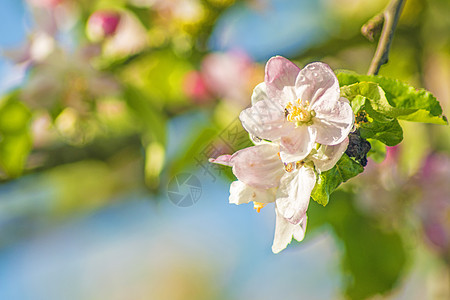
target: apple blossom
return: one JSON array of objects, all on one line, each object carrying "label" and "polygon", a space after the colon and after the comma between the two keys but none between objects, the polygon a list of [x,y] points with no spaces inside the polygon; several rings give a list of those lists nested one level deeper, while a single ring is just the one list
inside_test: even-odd
[{"label": "apple blossom", "polygon": [[280,155],[284,162],[291,162],[300,161],[310,153],[316,143],[333,146],[341,143],[348,135],[352,128],[354,121],[354,115],[348,100],[340,96],[339,84],[335,75],[328,65],[320,62],[311,63],[301,70],[294,64],[281,56],[272,57],[267,63],[265,70],[265,80],[255,88],[252,97],[252,107],[241,112],[240,119],[244,128],[251,134],[260,138],[272,141],[279,144],[281,148]]},{"label": "apple blossom", "polygon": [[253,201],[254,208],[258,211],[269,203],[275,202],[276,219],[275,234],[272,249],[274,253],[280,252],[290,243],[293,237],[299,241],[303,240],[306,228],[307,218],[306,212],[308,207],[311,194],[316,182],[316,171],[321,172],[331,169],[343,154],[348,144],[348,139],[344,139],[340,144],[333,146],[320,146],[318,150],[313,150],[307,158],[297,162],[283,163],[280,158],[279,145],[277,144],[263,141],[254,146],[240,150],[232,155],[222,155],[215,159],[210,159],[211,162],[224,165],[231,166],[234,174],[238,180],[233,182],[230,187],[230,202],[237,205]]}]

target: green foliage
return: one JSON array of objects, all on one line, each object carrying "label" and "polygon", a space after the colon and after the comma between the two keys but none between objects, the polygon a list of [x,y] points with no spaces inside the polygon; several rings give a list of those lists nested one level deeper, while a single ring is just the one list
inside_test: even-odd
[{"label": "green foliage", "polygon": [[[359,82],[362,85],[354,86],[352,89],[358,90],[365,94],[367,98],[372,99],[371,103],[374,109],[383,112],[386,116],[399,119],[417,122],[446,125],[448,123],[447,119],[443,114],[441,106],[434,96],[428,91],[421,89],[418,90],[411,86],[398,80],[387,78],[381,76],[361,75],[350,72],[338,72],[337,76],[341,86],[351,85]],[[378,84],[380,88],[385,92],[385,97],[380,94],[380,98],[373,87],[373,83]]]},{"label": "green foliage", "polygon": [[18,100],[17,93],[13,93],[5,97],[0,102],[0,164],[4,172],[10,177],[18,177],[23,171],[25,163],[32,146],[29,124],[31,118],[31,114],[28,108],[23,103]]},{"label": "green foliage", "polygon": [[159,177],[164,165],[166,141],[167,137],[166,118],[162,110],[155,106],[150,97],[146,95],[139,89],[129,84],[124,90],[124,97],[136,120],[136,123],[140,123],[142,130],[142,142],[146,152],[145,175],[147,185],[152,188],[156,188],[159,183]]},{"label": "green foliage", "polygon": [[369,138],[378,140],[383,143],[389,146],[394,146],[398,144],[402,141],[403,137],[403,133],[402,129],[397,120],[393,119],[382,121],[375,119],[360,126],[360,133],[362,138],[369,139]]},{"label": "green foliage", "polygon": [[368,157],[372,158],[375,162],[380,163],[385,159],[386,155],[386,146],[381,142],[377,140],[373,139],[368,139],[368,141],[371,145],[371,148],[367,155]]},{"label": "green foliage", "polygon": [[353,110],[358,116],[356,120],[357,124],[360,129],[361,137],[366,139],[370,138],[378,140],[389,146],[393,146],[401,142],[403,138],[403,134],[402,129],[395,117],[396,108],[392,107],[388,102],[382,89],[378,84],[370,82],[361,82],[346,86],[341,87],[341,95],[347,98],[351,102]]},{"label": "green foliage", "polygon": [[324,206],[328,204],[330,195],[335,191],[340,184],[359,174],[364,170],[361,165],[350,158],[345,154],[344,154],[333,168],[327,171],[320,174],[316,184],[312,192],[311,196],[315,201]]},{"label": "green foliage", "polygon": [[159,50],[139,57],[132,61],[121,70],[121,76],[124,82],[131,84],[145,93],[160,105],[167,105],[174,106],[187,103],[187,98],[182,89],[184,77],[192,68],[191,64],[186,60],[176,55],[171,50]]},{"label": "green foliage", "polygon": [[366,299],[378,294],[385,294],[394,288],[403,272],[407,261],[407,254],[399,233],[383,229],[378,219],[358,210],[354,203],[354,193],[338,191],[332,195],[332,200],[326,210],[322,209],[312,202],[308,210],[308,229],[310,233],[325,225],[329,225],[343,248],[341,260],[341,267],[345,276],[343,278],[345,293],[349,299]]}]

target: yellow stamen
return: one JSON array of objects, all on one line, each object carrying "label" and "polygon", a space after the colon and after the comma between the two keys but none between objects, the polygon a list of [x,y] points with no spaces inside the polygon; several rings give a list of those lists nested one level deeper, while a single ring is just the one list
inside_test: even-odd
[{"label": "yellow stamen", "polygon": [[294,171],[296,165],[294,165],[296,164],[292,162],[290,163],[285,164],[285,171],[290,173],[290,172]]},{"label": "yellow stamen", "polygon": [[298,98],[295,102],[295,106],[292,102],[288,102],[285,108],[285,112],[286,118],[289,122],[294,122],[298,125],[309,122],[311,118],[315,116],[315,112],[314,111],[310,111],[308,110],[309,106],[309,101],[305,101],[304,103],[299,99]]},{"label": "yellow stamen", "polygon": [[266,206],[266,203],[262,203],[254,201],[253,200],[254,205],[254,209],[259,213],[261,209],[265,206]]}]

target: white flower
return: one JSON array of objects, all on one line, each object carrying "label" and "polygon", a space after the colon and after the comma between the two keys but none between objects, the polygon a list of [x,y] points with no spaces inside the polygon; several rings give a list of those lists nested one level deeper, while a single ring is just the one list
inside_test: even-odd
[{"label": "white flower", "polygon": [[309,204],[310,196],[316,182],[316,170],[322,172],[332,168],[346,150],[348,143],[348,139],[344,139],[340,144],[333,146],[322,146],[316,151],[312,151],[310,155],[302,161],[287,163],[283,163],[280,158],[279,145],[267,142],[263,142],[255,146],[240,150],[232,155],[223,155],[215,159],[210,159],[210,162],[231,166],[234,174],[238,180],[233,182],[230,187],[230,202],[237,205],[253,201],[254,207],[257,211],[269,203],[275,202],[276,219],[275,234],[272,250],[275,254],[287,247],[293,237],[299,241],[303,240],[305,234],[307,219],[306,212]]},{"label": "white flower", "polygon": [[335,75],[328,65],[320,62],[311,63],[301,70],[294,64],[285,58],[279,56],[271,58],[267,63],[265,70],[265,81],[255,88],[252,97],[252,106],[240,113],[240,119],[244,128],[251,134],[260,138],[272,141],[280,145],[280,154],[283,162],[294,162],[303,160],[311,151],[316,143],[333,146],[342,142],[348,135],[354,123],[354,114],[347,99],[340,97],[340,93],[338,81]]}]

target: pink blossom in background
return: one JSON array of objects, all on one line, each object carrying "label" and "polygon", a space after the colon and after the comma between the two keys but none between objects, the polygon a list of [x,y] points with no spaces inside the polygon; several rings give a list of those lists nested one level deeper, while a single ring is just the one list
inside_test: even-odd
[{"label": "pink blossom in background", "polygon": [[435,247],[442,254],[450,258],[450,186],[449,182],[450,174],[450,156],[442,154],[432,154],[427,157],[417,180],[416,184],[421,187],[422,193],[421,200],[418,205],[418,213],[421,219],[426,237]]},{"label": "pink blossom in background", "polygon": [[386,157],[382,164],[386,165],[397,164],[399,158],[400,152],[400,146],[398,145],[394,146],[391,147],[387,146],[386,147]]},{"label": "pink blossom in background", "polygon": [[95,11],[90,17],[87,24],[90,35],[100,40],[102,38],[111,36],[115,34],[120,21],[121,16],[118,12],[110,11]]},{"label": "pink blossom in background", "polygon": [[[102,30],[112,30],[116,21],[118,23],[113,34],[110,34],[108,39],[105,39],[103,50],[103,54],[107,56],[112,56],[121,57],[134,54],[144,49],[148,44],[148,37],[146,29],[134,14],[125,12],[120,13],[120,19],[103,22],[104,26]],[[103,36],[96,36],[96,32],[90,31],[88,25],[87,31],[88,35],[92,40],[97,41],[101,40]]]},{"label": "pink blossom in background", "polygon": [[217,97],[226,99],[240,105],[242,107],[248,105],[251,94],[251,90],[254,86],[250,86],[252,77],[252,69],[254,68],[254,64],[248,56],[242,52],[228,52],[226,53],[212,53],[205,56],[201,66],[201,74],[208,89]]},{"label": "pink blossom in background", "polygon": [[200,72],[196,71],[189,71],[185,76],[183,84],[183,91],[193,102],[197,104],[201,104],[206,103],[212,100],[212,97],[207,87],[204,79]]}]

